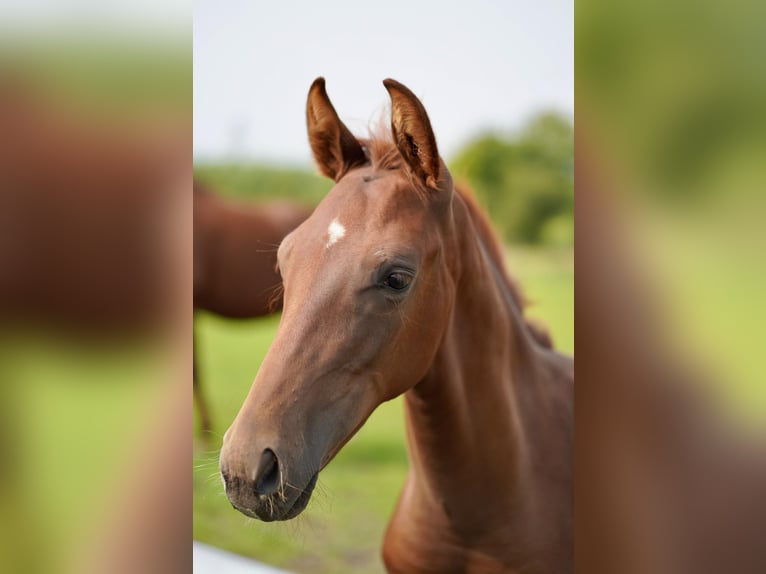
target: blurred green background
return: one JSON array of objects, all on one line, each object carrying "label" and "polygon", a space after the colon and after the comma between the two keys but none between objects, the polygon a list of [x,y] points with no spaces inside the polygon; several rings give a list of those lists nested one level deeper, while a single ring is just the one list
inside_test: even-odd
[{"label": "blurred green background", "polygon": [[[265,524],[245,517],[231,507],[225,496],[218,471],[218,451],[223,433],[236,415],[276,331],[279,317],[240,321],[227,320],[207,313],[196,313],[197,359],[201,383],[211,406],[214,428],[210,442],[196,440],[194,462],[194,539],[294,571],[307,573],[384,572],[380,556],[384,532],[406,475],[407,463],[401,398],[381,405],[357,434],[322,473],[308,509],[294,521]],[[550,113],[533,120],[516,134],[486,133],[469,142],[449,165],[456,179],[467,182],[490,212],[495,228],[507,242],[507,263],[531,303],[526,314],[551,328],[556,348],[572,354],[574,312],[572,226],[573,190],[573,135],[570,123]],[[315,205],[333,184],[308,170],[264,165],[195,165],[195,177],[220,193],[259,200],[290,197]]]},{"label": "blurred green background", "polygon": [[[686,361],[714,394],[714,401],[730,419],[761,432],[766,426],[766,389],[762,356],[766,284],[766,235],[763,223],[766,216],[766,84],[762,58],[766,45],[762,24],[766,15],[766,4],[745,0],[728,3],[648,0],[630,3],[589,2],[577,4],[576,78],[578,137],[578,169],[586,170],[586,180],[599,186],[591,190],[620,220],[618,240],[630,243],[631,250],[625,254],[655,301],[657,340],[681,361]],[[598,277],[584,277],[583,288]],[[587,233],[586,220],[579,232]]]}]

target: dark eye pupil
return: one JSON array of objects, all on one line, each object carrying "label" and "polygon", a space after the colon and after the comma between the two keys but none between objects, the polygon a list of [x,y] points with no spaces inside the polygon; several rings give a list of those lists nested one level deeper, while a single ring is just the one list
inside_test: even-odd
[{"label": "dark eye pupil", "polygon": [[388,276],[385,282],[387,286],[393,289],[397,290],[401,290],[405,288],[409,285],[411,279],[409,275],[402,273],[393,273]]}]

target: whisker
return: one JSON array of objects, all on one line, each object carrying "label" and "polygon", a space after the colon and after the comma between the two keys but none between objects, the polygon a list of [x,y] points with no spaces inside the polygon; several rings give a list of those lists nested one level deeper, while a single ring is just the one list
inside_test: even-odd
[{"label": "whisker", "polygon": [[270,312],[275,312],[279,310],[282,305],[282,301],[284,293],[284,287],[281,282],[269,289],[273,290],[272,291],[268,298],[267,306]]}]

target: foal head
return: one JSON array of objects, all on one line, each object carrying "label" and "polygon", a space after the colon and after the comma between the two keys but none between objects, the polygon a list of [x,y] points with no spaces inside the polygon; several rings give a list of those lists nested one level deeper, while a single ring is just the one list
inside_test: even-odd
[{"label": "foal head", "polygon": [[408,390],[425,376],[446,330],[454,300],[456,267],[452,210],[453,182],[438,153],[430,122],[420,101],[404,86],[390,79],[383,82],[391,98],[392,142],[381,138],[359,141],[340,120],[327,95],[323,78],[317,79],[310,88],[307,105],[308,134],[313,154],[321,172],[337,182],[309,219],[284,239],[277,254],[284,285],[284,310],[277,334],[242,408],[224,438],[220,462],[228,499],[242,513],[268,521],[291,519],[307,507],[318,473],[366,421],[377,405]]}]

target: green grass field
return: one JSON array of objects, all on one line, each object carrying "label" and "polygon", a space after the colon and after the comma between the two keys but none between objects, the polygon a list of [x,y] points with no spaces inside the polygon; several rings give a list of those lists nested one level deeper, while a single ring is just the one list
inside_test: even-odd
[{"label": "green grass field", "polygon": [[[229,321],[207,314],[198,314],[196,328],[200,376],[211,405],[214,422],[214,435],[207,446],[197,440],[194,461],[194,538],[275,565],[298,572],[322,574],[383,572],[380,549],[386,524],[392,512],[407,470],[402,405],[401,398],[381,405],[364,426],[322,473],[315,493],[306,511],[292,522],[264,524],[247,518],[232,508],[225,497],[217,468],[218,450],[222,435],[238,411],[278,326],[278,317],[244,321]],[[509,267],[519,279],[530,302],[528,315],[539,319],[550,328],[557,348],[569,353],[573,352],[573,250],[511,249],[508,255]]]}]

